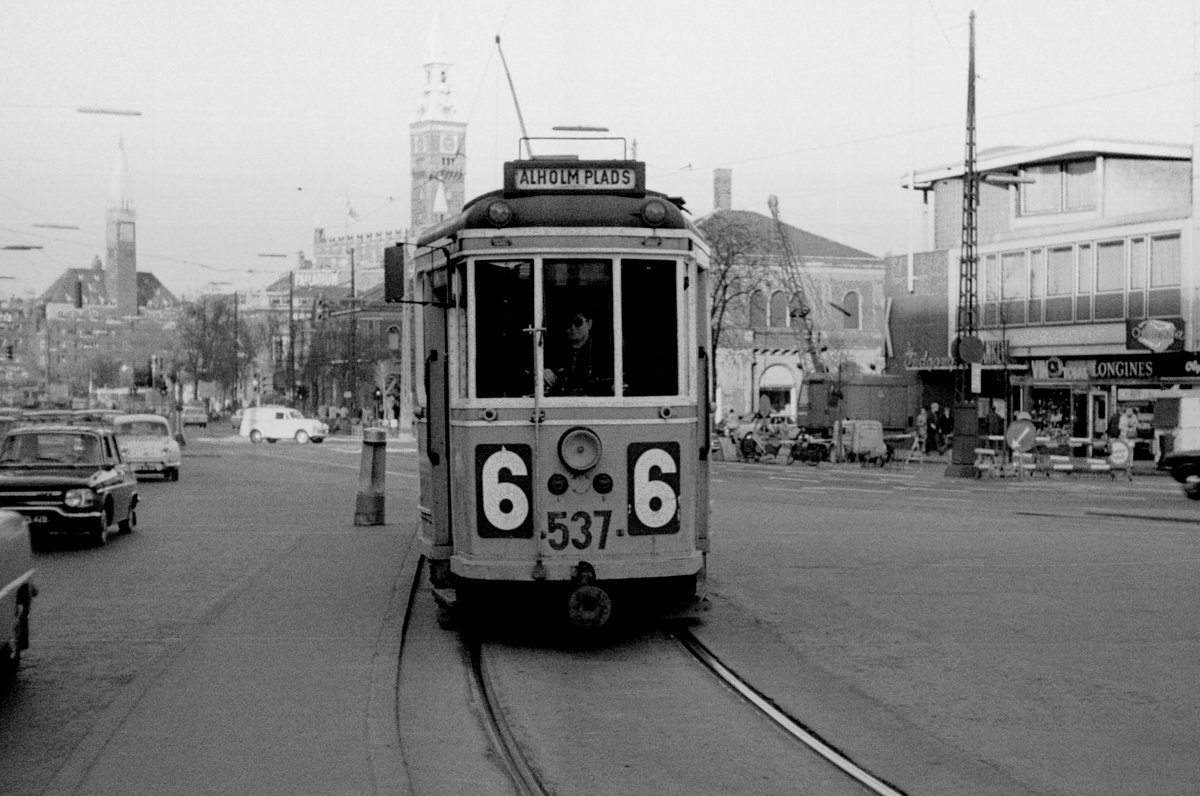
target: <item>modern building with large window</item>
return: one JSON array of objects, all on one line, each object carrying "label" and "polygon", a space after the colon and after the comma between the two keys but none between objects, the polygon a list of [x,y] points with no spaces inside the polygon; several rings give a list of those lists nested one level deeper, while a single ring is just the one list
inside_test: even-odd
[{"label": "modern building with large window", "polygon": [[[1098,438],[1112,413],[1133,407],[1141,418],[1140,456],[1150,455],[1152,399],[1162,390],[1195,383],[1200,375],[1195,274],[1191,265],[1192,163],[1189,145],[1115,140],[1079,139],[1036,146],[993,149],[979,155],[978,259],[979,336],[986,346],[980,395],[1012,413],[1026,410],[1046,433]],[[954,379],[949,345],[955,332],[963,219],[963,164],[916,171],[913,186],[925,194],[927,230],[933,251],[888,259],[889,334],[893,352],[888,368],[920,373],[928,400],[951,400]]]}]

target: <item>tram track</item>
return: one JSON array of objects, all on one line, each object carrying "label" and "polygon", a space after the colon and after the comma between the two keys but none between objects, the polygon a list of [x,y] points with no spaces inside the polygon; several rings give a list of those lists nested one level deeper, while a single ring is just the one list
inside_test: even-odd
[{"label": "tram track", "polygon": [[722,682],[737,693],[760,713],[786,733],[866,788],[873,794],[880,796],[905,796],[904,792],[893,787],[858,765],[845,754],[828,743],[817,734],[779,708],[774,701],[760,692],[739,676],[706,647],[686,627],[671,630],[672,637],[692,656]]},{"label": "tram track", "polygon": [[464,641],[471,665],[472,687],[483,708],[484,729],[494,748],[512,784],[520,796],[549,796],[552,792],[543,782],[526,757],[509,724],[504,710],[498,699],[498,691],[483,653],[482,642],[476,635],[466,635]]},{"label": "tram track", "polygon": [[[654,645],[666,643],[662,650],[677,649],[689,660],[711,675],[707,680],[735,693],[743,706],[750,705],[757,716],[788,736],[800,753],[798,757],[812,761],[804,765],[826,765],[838,771],[831,776],[843,779],[839,792],[848,786],[854,790],[883,796],[904,796],[904,792],[889,784],[865,769],[781,709],[770,699],[740,677],[685,628],[672,628],[651,634],[641,646],[653,649]],[[515,792],[524,796],[545,796],[558,790],[551,782],[562,784],[561,774],[556,781],[551,771],[545,779],[524,745],[513,725],[520,725],[522,720],[510,716],[510,708],[505,707],[504,690],[512,698],[514,683],[501,683],[488,659],[490,655],[506,655],[500,648],[489,651],[490,642],[470,633],[463,633],[461,643],[470,664],[471,690],[481,709],[477,713],[482,722],[495,758],[499,760]],[[634,722],[655,720],[646,715],[629,717]],[[663,677],[669,676],[672,665],[669,661],[663,665]],[[834,792],[823,788],[815,791],[800,786],[800,792]],[[710,697],[698,697],[693,701],[704,704]],[[526,722],[523,735],[528,739],[530,728]],[[818,764],[809,753],[813,753],[823,762]],[[528,687],[524,691],[535,694],[536,688]],[[587,790],[580,782],[580,786],[579,793]]]}]

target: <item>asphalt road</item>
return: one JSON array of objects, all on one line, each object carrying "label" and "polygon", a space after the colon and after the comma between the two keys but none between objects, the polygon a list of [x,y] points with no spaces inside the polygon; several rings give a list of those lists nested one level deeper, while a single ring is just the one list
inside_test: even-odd
[{"label": "asphalt road", "polygon": [[[965,792],[941,787],[941,774],[956,767],[967,777],[979,763],[1004,779],[1000,792],[1075,794],[1195,794],[1200,775],[1200,640],[1195,629],[1200,610],[1200,506],[1184,498],[1173,480],[1157,477],[1122,481],[1094,478],[1015,481],[945,479],[940,467],[877,470],[847,466],[807,468],[727,464],[716,466],[713,493],[715,540],[709,580],[718,602],[705,640],[767,682],[808,684],[796,707],[831,741],[911,793]],[[737,625],[720,630],[722,604],[773,634],[794,651],[794,665],[784,678],[760,666],[763,647],[739,644]]]},{"label": "asphalt road", "polygon": [[292,443],[256,446],[231,438],[210,443],[193,431],[179,482],[142,482],[138,529],[100,549],[66,546],[35,558],[40,595],[33,606],[33,640],[17,684],[0,699],[0,793],[371,793],[379,781],[398,778],[386,747],[395,719],[370,722],[383,699],[369,687],[376,675],[393,684],[400,623],[395,614],[401,572],[416,558],[410,553],[413,479],[395,471],[389,482],[388,525],[354,528],[353,519],[361,446],[351,441],[303,446]]},{"label": "asphalt road", "polygon": [[[756,466],[725,463],[713,467],[714,551],[709,568],[713,607],[697,632],[720,654],[834,744],[909,793],[963,793],[946,783],[983,782],[990,793],[1193,793],[1200,778],[1200,640],[1197,636],[1200,506],[1185,500],[1169,479],[985,481],[946,480],[935,466],[880,470],[851,467]],[[139,529],[102,549],[66,548],[39,555],[33,643],[16,686],[0,697],[0,793],[400,793],[406,778],[396,744],[395,683],[406,574],[415,566],[411,519],[415,490],[413,445],[393,445],[388,458],[387,525],[357,529],[352,524],[361,447],[351,439],[306,446],[191,439],[180,483],[144,483]]]}]

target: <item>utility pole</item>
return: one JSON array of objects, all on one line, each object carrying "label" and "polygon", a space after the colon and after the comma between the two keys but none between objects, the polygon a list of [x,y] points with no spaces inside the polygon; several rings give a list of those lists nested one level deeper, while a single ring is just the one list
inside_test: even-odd
[{"label": "utility pole", "polygon": [[975,16],[973,10],[969,16],[969,58],[965,158],[963,180],[962,245],[960,260],[956,334],[952,349],[955,372],[953,419],[954,423],[954,439],[951,462],[946,475],[974,475],[973,453],[978,437],[978,412],[972,388],[972,370],[982,360],[983,346],[978,337],[978,258],[977,243],[978,229],[979,179],[976,171],[975,44]]},{"label": "utility pole", "polygon": [[294,282],[295,274],[294,270],[289,272],[288,332],[288,371],[289,391],[293,404],[296,402],[297,394],[295,379],[295,328],[294,305]]},{"label": "utility pole", "polygon": [[355,251],[352,245],[349,250],[350,258],[350,305],[349,320],[350,354],[349,358],[350,372],[349,386],[351,393],[351,410],[356,412],[358,408],[357,376],[356,329],[357,315],[356,302],[355,265]]}]

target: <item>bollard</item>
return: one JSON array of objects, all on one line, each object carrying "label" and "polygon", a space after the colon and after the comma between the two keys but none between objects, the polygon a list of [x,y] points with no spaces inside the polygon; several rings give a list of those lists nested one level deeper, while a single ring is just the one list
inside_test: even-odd
[{"label": "bollard", "polygon": [[363,444],[360,468],[359,484],[354,519],[354,526],[384,525],[385,492],[386,430],[381,428],[365,428],[363,432]]}]

